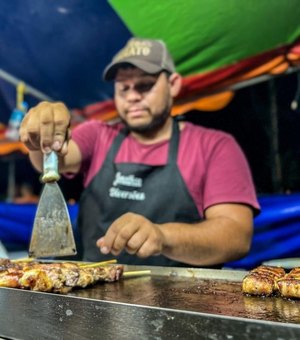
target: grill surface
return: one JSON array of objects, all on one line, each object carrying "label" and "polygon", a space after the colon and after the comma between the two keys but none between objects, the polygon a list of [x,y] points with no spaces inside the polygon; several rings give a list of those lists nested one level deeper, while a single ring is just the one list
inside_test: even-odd
[{"label": "grill surface", "polygon": [[[99,338],[99,332],[108,339],[138,339],[142,338],[157,339],[171,337],[187,338],[191,339],[212,336],[216,339],[224,339],[224,333],[231,339],[260,339],[263,333],[265,339],[283,338],[294,339],[300,338],[300,301],[288,300],[278,297],[261,298],[244,296],[241,291],[241,281],[247,272],[217,270],[152,267],[152,276],[126,278],[116,283],[101,283],[89,288],[77,289],[66,295],[34,292],[5,288],[0,289],[0,307],[2,316],[0,320],[0,335],[9,338],[35,339],[39,338],[48,339],[87,339]],[[150,267],[128,267],[127,270],[144,270]]]},{"label": "grill surface", "polygon": [[[70,295],[85,298],[89,298],[108,301],[116,301],[125,303],[181,310],[252,319],[290,323],[300,323],[300,300],[295,300],[285,299],[281,297],[261,297],[245,296],[242,292],[239,277],[234,282],[235,277],[230,276],[232,272],[225,273],[224,278],[215,279],[211,278],[175,276],[157,275],[127,279],[111,284],[99,284],[91,288],[73,291]],[[207,276],[214,277],[214,272],[210,270],[211,274]]]}]

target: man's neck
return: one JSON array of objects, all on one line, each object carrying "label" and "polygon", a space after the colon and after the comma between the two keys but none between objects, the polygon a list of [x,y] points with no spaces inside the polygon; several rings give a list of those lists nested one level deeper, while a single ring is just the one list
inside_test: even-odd
[{"label": "man's neck", "polygon": [[143,144],[154,144],[171,138],[172,130],[172,119],[170,116],[165,122],[163,126],[160,127],[156,130],[143,133],[133,132],[133,130],[130,134],[138,141]]}]

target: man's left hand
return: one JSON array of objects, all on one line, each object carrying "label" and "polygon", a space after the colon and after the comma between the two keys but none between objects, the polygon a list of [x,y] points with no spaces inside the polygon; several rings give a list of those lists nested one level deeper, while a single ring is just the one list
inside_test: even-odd
[{"label": "man's left hand", "polygon": [[113,222],[106,232],[105,236],[101,238],[97,241],[97,245],[102,253],[105,254],[111,253],[115,256],[118,256],[124,248],[129,254],[136,255],[143,258],[155,255],[159,255],[162,251],[164,240],[164,235],[159,225],[153,223],[144,217],[134,213],[126,213]]}]

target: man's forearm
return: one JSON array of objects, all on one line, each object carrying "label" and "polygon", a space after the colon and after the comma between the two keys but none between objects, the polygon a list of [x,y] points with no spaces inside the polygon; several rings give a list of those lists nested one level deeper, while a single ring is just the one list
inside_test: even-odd
[{"label": "man's forearm", "polygon": [[230,218],[226,217],[219,217],[212,220],[209,220],[194,224],[170,223],[160,225],[163,232],[166,242],[163,248],[162,254],[171,259],[186,263],[193,265],[202,265],[207,266],[215,264],[222,263],[237,259],[243,256],[248,252],[250,247],[252,234],[251,230],[241,230],[241,226],[237,222]]}]

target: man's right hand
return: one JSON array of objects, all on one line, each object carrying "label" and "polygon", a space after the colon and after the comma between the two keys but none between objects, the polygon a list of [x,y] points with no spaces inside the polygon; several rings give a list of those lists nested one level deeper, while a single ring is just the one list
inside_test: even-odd
[{"label": "man's right hand", "polygon": [[66,106],[60,102],[53,103],[47,102],[41,102],[36,106],[29,110],[22,121],[20,129],[20,139],[30,151],[42,151],[43,153],[47,153],[53,150],[61,155],[65,155],[68,150],[68,144],[70,137],[70,114]]}]

